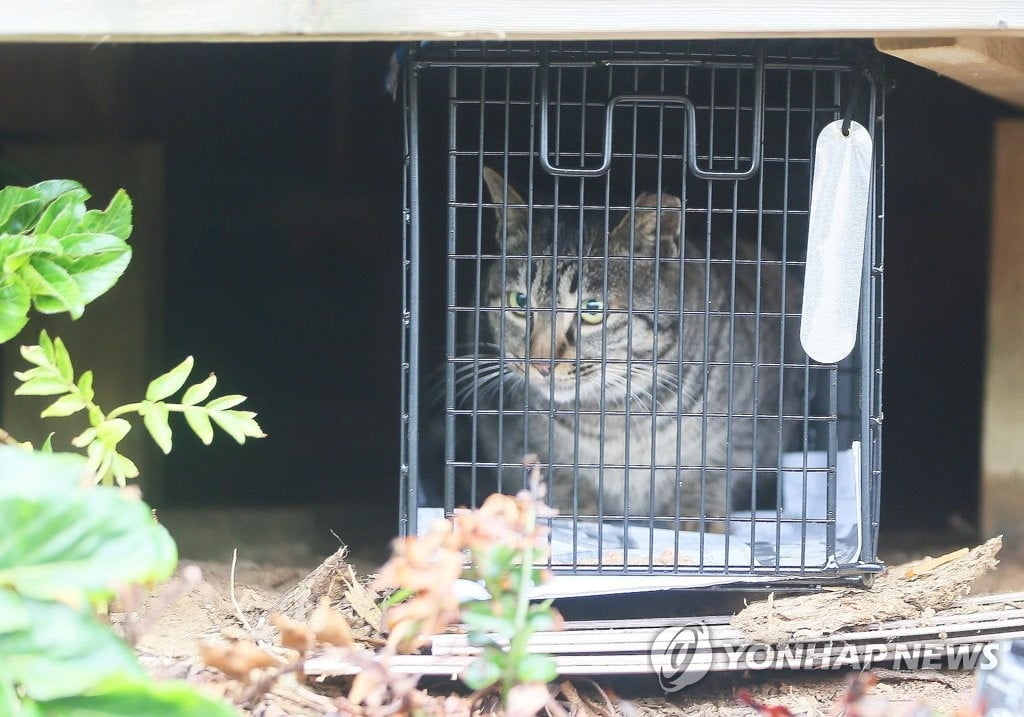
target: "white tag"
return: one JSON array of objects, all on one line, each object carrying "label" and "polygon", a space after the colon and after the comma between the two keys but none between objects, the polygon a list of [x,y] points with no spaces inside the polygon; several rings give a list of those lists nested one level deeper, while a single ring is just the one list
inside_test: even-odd
[{"label": "white tag", "polygon": [[824,127],[817,140],[811,195],[807,256],[800,335],[802,346],[810,358],[823,363],[837,362],[849,355],[856,341],[872,170],[872,142],[868,131],[856,122],[851,122],[848,136],[843,136],[841,119]]}]

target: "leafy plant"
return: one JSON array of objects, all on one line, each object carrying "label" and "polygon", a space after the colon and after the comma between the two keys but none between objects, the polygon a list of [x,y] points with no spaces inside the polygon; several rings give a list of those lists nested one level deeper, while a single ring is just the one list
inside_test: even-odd
[{"label": "leafy plant", "polygon": [[[545,685],[557,677],[557,667],[552,656],[528,652],[528,643],[534,632],[561,629],[562,620],[549,601],[533,604],[528,597],[533,588],[547,580],[547,572],[536,566],[546,559],[545,531],[538,525],[538,517],[552,514],[543,501],[544,489],[535,455],[524,459],[531,466],[530,487],[514,497],[498,494],[490,495],[478,510],[459,513],[451,520],[440,520],[423,536],[400,539],[393,544],[394,555],[381,570],[379,585],[401,589],[411,597],[389,608],[384,618],[390,631],[389,647],[400,651],[418,648],[426,635],[435,634],[458,618],[469,627],[469,641],[483,651],[460,677],[469,687],[481,691],[497,686],[503,706],[519,713],[536,712],[551,699]],[[453,582],[462,577],[483,583],[490,599],[458,603],[454,596]],[[464,552],[469,553],[469,565],[464,566]]]},{"label": "leafy plant", "polygon": [[[203,443],[211,443],[214,423],[239,442],[263,435],[252,412],[235,409],[246,397],[235,395],[209,399],[217,381],[213,375],[187,388],[178,402],[166,401],[185,386],[194,365],[191,357],[149,384],[144,400],[105,411],[96,403],[91,370],[76,376],[70,355],[60,338],[51,340],[44,330],[38,344],[22,347],[22,355],[33,367],[16,375],[21,382],[17,394],[58,397],[41,413],[45,417],[63,417],[86,411],[90,425],[72,442],[88,456],[31,451],[30,443],[0,448],[0,715],[138,715],[222,717],[235,713],[225,704],[204,698],[185,685],[149,681],[129,647],[96,619],[96,608],[108,604],[122,587],[169,578],[177,562],[176,544],[135,492],[111,486],[138,475],[136,465],[116,449],[132,426],[123,416],[136,413],[165,454],[172,449],[169,413],[180,412]],[[0,189],[0,343],[13,338],[26,324],[30,307],[44,313],[67,312],[73,319],[81,316],[86,304],[112,288],[130,261],[131,201],[122,189],[103,211],[85,209],[89,194],[77,181],[53,180],[31,186]],[[4,430],[0,432],[6,443],[17,443]]]},{"label": "leafy plant", "polygon": [[35,368],[13,374],[21,383],[15,395],[59,396],[41,413],[41,417],[65,417],[86,410],[90,425],[71,442],[74,446],[87,449],[88,467],[99,483],[124,485],[127,479],[138,477],[138,469],[133,461],[119,452],[117,447],[133,427],[123,416],[133,413],[142,416],[145,427],[165,455],[172,450],[172,431],[169,420],[170,412],[182,412],[187,423],[204,444],[210,445],[214,436],[212,424],[216,424],[240,444],[247,439],[264,437],[253,412],[234,409],[247,398],[241,395],[228,395],[208,400],[217,382],[214,374],[186,389],[179,402],[170,403],[165,400],[182,389],[192,372],[194,361],[191,355],[168,372],[152,380],[142,401],[123,405],[106,413],[95,401],[92,371],[85,371],[76,380],[70,355],[60,337],[52,340],[44,330],[37,345],[22,346],[21,355]]},{"label": "leafy plant", "polygon": [[83,314],[85,305],[108,291],[123,273],[131,259],[131,250],[127,242],[131,229],[132,202],[122,189],[116,193],[105,210],[87,210],[84,203],[91,196],[79,183],[69,180],[48,180],[29,187],[6,187],[0,191],[0,342],[6,342],[18,334],[27,322],[30,308],[46,314],[67,312],[75,320]]},{"label": "leafy plant", "polygon": [[95,619],[95,607],[112,600],[118,587],[167,579],[177,563],[176,547],[168,532],[153,519],[149,508],[134,493],[116,488],[90,485],[86,460],[78,455],[31,453],[17,447],[0,446],[0,525],[5,526],[0,546],[0,715],[207,715],[217,717],[234,714],[226,705],[203,698],[182,685],[156,685],[147,678],[129,647]]}]

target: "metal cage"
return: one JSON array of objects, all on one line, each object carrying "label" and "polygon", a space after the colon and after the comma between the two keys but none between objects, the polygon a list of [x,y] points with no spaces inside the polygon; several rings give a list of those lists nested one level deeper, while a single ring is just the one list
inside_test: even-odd
[{"label": "metal cage", "polygon": [[[538,454],[558,517],[551,519],[549,568],[561,575],[658,577],[680,585],[811,583],[869,576],[880,569],[876,556],[880,474],[883,197],[883,100],[870,52],[858,44],[838,41],[694,42],[639,42],[431,44],[407,48],[404,71],[407,153],[401,530],[416,533],[430,518],[479,504],[493,490],[512,494],[524,486],[524,455]],[[860,122],[873,138],[874,164],[855,350],[836,365],[808,359],[798,339],[815,139],[826,124],[842,119]]]}]

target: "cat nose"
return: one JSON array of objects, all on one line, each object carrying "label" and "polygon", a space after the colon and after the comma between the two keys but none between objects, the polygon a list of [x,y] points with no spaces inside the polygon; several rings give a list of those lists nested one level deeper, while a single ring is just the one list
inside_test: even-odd
[{"label": "cat nose", "polygon": [[550,366],[549,361],[545,360],[543,361],[531,361],[531,366],[537,370],[541,375],[546,376],[550,373]]}]

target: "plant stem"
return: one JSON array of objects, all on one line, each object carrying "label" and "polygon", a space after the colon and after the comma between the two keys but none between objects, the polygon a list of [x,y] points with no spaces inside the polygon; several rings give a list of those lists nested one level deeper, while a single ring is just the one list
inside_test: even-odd
[{"label": "plant stem", "polygon": [[[138,413],[143,405],[143,401],[120,406],[114,409],[109,414],[105,414],[107,419],[113,419],[124,415],[128,413]],[[156,403],[163,403],[169,411],[180,412],[184,412],[186,409],[194,407],[181,404],[174,404],[162,402],[153,402]]]},{"label": "plant stem", "polygon": [[503,706],[507,706],[507,702],[510,691],[518,682],[518,667],[525,653],[532,631],[528,629],[527,620],[529,605],[529,588],[532,584],[531,577],[534,567],[534,548],[533,544],[536,520],[536,509],[531,503],[527,509],[523,534],[524,540],[521,568],[521,575],[514,622],[516,631],[510,642],[508,657],[502,681],[501,698]]}]

